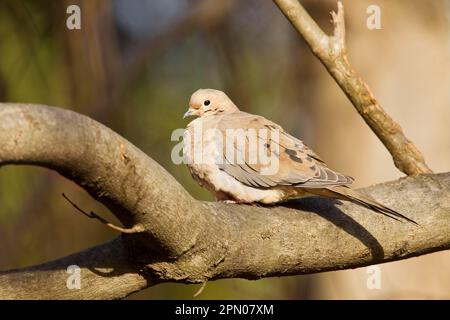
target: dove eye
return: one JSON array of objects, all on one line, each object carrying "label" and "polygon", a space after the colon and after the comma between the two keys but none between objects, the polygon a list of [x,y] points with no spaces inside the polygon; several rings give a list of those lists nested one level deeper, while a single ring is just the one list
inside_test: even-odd
[{"label": "dove eye", "polygon": [[209,106],[210,104],[210,100],[205,100],[204,103],[205,106]]}]

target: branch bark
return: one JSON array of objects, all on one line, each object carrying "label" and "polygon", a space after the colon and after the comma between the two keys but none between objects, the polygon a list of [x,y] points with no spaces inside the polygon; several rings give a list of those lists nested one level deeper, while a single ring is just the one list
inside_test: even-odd
[{"label": "branch bark", "polygon": [[301,36],[305,39],[310,48],[344,92],[360,115],[389,151],[393,158],[394,164],[399,170],[408,175],[427,173],[433,173],[426,163],[423,156],[419,150],[405,135],[400,125],[389,116],[380,105],[367,85],[355,71],[348,59],[345,41],[345,33],[344,10],[342,3],[338,1],[338,13],[332,12],[332,21],[334,25],[334,32],[332,36],[326,35],[297,0],[273,0]]},{"label": "branch bark", "polygon": [[[262,277],[304,274],[358,267],[401,259],[450,248],[450,173],[405,178],[364,189],[368,193],[378,200],[418,221],[421,227],[398,223],[356,205],[315,197],[282,206],[260,207],[195,201],[170,174],[128,141],[94,120],[71,111],[39,105],[0,103],[0,166],[10,164],[27,164],[43,166],[54,170],[83,187],[96,199],[106,205],[128,229],[136,225],[143,226],[144,232],[121,235],[112,241],[55,261],[27,268],[0,272],[0,298],[52,298],[101,299],[122,298],[138,290],[163,282],[197,283],[224,278],[258,279]],[[68,289],[66,267],[75,264],[81,267],[81,289]]]},{"label": "branch bark", "polygon": [[[152,284],[136,271],[136,267],[129,261],[126,250],[120,237],[103,244],[54,261],[27,268],[0,272],[0,299],[116,299],[125,297],[130,294],[141,290]],[[68,266],[79,265],[81,278],[80,289],[69,289],[67,283],[70,275],[67,271]]]}]

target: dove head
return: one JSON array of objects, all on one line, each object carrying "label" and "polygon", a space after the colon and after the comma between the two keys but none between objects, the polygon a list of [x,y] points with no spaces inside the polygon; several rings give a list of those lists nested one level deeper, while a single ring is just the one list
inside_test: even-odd
[{"label": "dove head", "polygon": [[190,116],[202,117],[207,115],[231,113],[239,111],[237,107],[225,93],[221,91],[212,89],[200,89],[193,93],[190,99],[188,111],[185,113],[183,118]]}]

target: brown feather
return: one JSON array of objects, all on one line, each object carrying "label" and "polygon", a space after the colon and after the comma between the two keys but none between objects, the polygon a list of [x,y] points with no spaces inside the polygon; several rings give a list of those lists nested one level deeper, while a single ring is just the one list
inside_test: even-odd
[{"label": "brown feather", "polygon": [[398,221],[404,220],[414,224],[418,226],[418,223],[394,210],[381,204],[369,196],[354,190],[346,186],[334,186],[321,189],[307,189],[308,192],[318,195],[327,197],[331,197],[342,200],[350,201],[357,204],[389,217]]}]

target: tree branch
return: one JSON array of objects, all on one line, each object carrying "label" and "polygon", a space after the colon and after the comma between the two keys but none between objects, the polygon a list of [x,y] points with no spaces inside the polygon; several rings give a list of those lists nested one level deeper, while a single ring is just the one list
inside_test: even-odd
[{"label": "tree branch", "polygon": [[327,36],[310,16],[297,0],[273,0],[298,32],[305,40],[313,52],[319,59],[344,92],[358,112],[389,151],[393,158],[395,166],[401,171],[408,175],[433,172],[426,164],[423,156],[416,146],[406,137],[400,125],[393,120],[382,108],[367,85],[355,71],[348,60],[345,39],[344,7],[339,0],[337,13],[332,12],[332,19],[334,26],[334,36]]},{"label": "tree branch", "polygon": [[[143,233],[123,234],[110,242],[55,261],[27,268],[0,272],[0,298],[121,298],[135,291],[163,282],[198,283],[221,278],[238,278],[257,279],[263,277],[302,274],[358,267],[401,259],[450,248],[450,173],[405,178],[364,189],[369,194],[383,203],[417,221],[422,227],[399,223],[359,206],[316,197],[305,199],[282,206],[260,207],[195,201],[163,168],[126,140],[104,126],[86,117],[71,111],[38,105],[0,103],[0,165],[13,164],[29,164],[43,166],[57,171],[86,189],[93,197],[107,206],[127,228],[140,224],[144,229]],[[78,265],[81,269],[81,289],[68,289],[66,283],[69,276],[66,271],[69,265]]]},{"label": "tree branch", "polygon": [[[89,118],[71,111],[38,105],[14,104],[0,104],[0,164],[29,164],[42,166],[55,170],[67,178],[74,181],[89,192],[93,197],[107,206],[128,229],[139,223],[146,229],[155,250],[164,249],[171,256],[177,256],[191,246],[195,240],[196,235],[194,230],[202,230],[205,220],[199,212],[197,203],[170,174],[133,145],[108,128]],[[175,222],[182,217],[193,225],[179,225]],[[167,231],[177,233],[177,238],[167,237]],[[160,240],[164,248],[159,247]]]},{"label": "tree branch", "polygon": [[[127,254],[120,237],[111,241],[64,258],[36,266],[15,270],[0,272],[0,299],[116,299],[123,298],[134,292],[140,291],[150,285],[147,279],[137,273],[134,265],[130,263]],[[67,267],[74,265],[80,266],[80,289],[68,289],[67,282],[70,275],[67,271]]]}]

